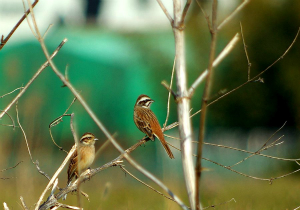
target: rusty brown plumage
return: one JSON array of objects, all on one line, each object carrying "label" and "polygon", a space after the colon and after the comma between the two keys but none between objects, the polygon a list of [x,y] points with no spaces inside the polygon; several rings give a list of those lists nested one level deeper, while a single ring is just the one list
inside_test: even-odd
[{"label": "rusty brown plumage", "polygon": [[175,158],[174,157],[173,154],[165,140],[161,127],[154,113],[151,111],[150,106],[154,101],[148,96],[146,95],[140,95],[137,100],[134,109],[134,121],[137,127],[144,133],[152,140],[154,140],[156,136],[160,141],[165,150],[171,159]]}]

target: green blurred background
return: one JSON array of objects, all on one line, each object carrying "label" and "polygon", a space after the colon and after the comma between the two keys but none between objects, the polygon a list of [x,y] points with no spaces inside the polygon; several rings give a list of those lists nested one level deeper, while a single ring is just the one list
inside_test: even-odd
[{"label": "green blurred background", "polygon": [[[147,94],[156,101],[152,107],[162,125],[165,119],[168,93],[160,83],[164,80],[170,81],[174,55],[174,40],[172,30],[168,23],[160,25],[155,18],[142,28],[132,29],[133,24],[139,25],[136,18],[122,28],[113,28],[105,15],[108,1],[104,1],[96,20],[91,17],[77,23],[68,23],[68,16],[59,14],[60,3],[52,6],[54,18],[44,21],[41,27],[44,32],[50,23],[54,23],[45,40],[49,52],[53,52],[64,38],[69,39],[53,60],[60,71],[64,72],[67,65],[69,79],[111,133],[116,133],[116,140],[126,149],[144,136],[133,124],[133,106],[138,95]],[[299,138],[299,106],[300,94],[298,90],[300,66],[300,43],[298,39],[287,55],[263,75],[264,83],[252,82],[209,107],[205,141],[255,151],[287,120],[286,126],[273,139],[285,134],[283,145],[273,147],[264,153],[271,155],[290,158],[298,158]],[[227,25],[218,33],[217,54],[221,51],[235,34],[241,30],[238,24],[242,23],[247,48],[251,63],[251,76],[254,76],[266,68],[283,54],[294,38],[300,25],[299,1],[267,0],[263,1],[253,0]],[[48,66],[20,99],[18,103],[20,122],[25,130],[34,160],[39,160],[41,169],[51,176],[59,166],[66,154],[55,147],[49,135],[49,124],[66,110],[74,97]],[[232,202],[216,207],[220,209],[293,209],[300,205],[299,192],[300,182],[297,174],[276,181],[271,185],[266,182],[246,178],[204,161],[204,166],[211,170],[203,172],[202,183],[202,198],[203,206],[215,205],[235,198],[236,202]],[[12,209],[21,209],[18,196],[23,196],[27,205],[33,208],[34,204],[47,184],[47,180],[39,174],[30,160],[21,130],[15,127],[0,126],[0,170],[15,165],[18,161],[23,161],[17,168],[0,172],[0,178],[10,178],[0,181],[0,203],[7,202]],[[83,205],[84,209],[180,209],[177,205],[150,190],[122,172],[119,168],[110,168],[100,173],[88,182],[82,185],[84,191],[90,195],[90,202],[84,201]],[[36,71],[45,61],[45,57],[37,40],[33,37],[25,21],[4,48],[0,52],[0,96],[26,84]],[[131,154],[136,160],[158,177],[188,204],[182,173],[180,152],[173,150],[176,159],[172,162],[168,159],[158,141],[149,143],[144,147],[139,148]],[[188,82],[190,86],[197,77],[208,65],[210,38],[206,22],[198,6],[193,1],[186,23],[186,46]],[[247,62],[241,39],[234,50],[215,70],[213,98],[217,97],[219,91],[233,89],[247,80]],[[233,169],[252,175],[266,178],[279,176],[297,169],[296,163],[254,157]],[[91,131],[102,141],[95,147],[99,148],[106,139],[77,101],[70,109],[68,113],[75,113],[75,122],[78,135]],[[232,165],[248,155],[223,148],[204,146],[204,156],[225,165]],[[60,124],[52,128],[53,136],[57,143],[68,151],[74,143],[69,125],[70,121],[66,116]],[[219,1],[219,24],[241,1]],[[117,156],[118,152],[110,145],[98,157],[92,167],[100,166]],[[191,101],[192,112],[200,109],[203,84],[198,87]],[[38,20],[47,17],[47,2],[40,1],[36,7]],[[22,6],[19,1],[14,7],[21,8],[19,12],[0,9],[0,16],[6,17],[10,11],[16,13],[14,23],[22,16]],[[142,11],[151,8],[156,2],[142,0],[134,2]],[[4,109],[18,92],[0,98],[0,109]],[[171,113],[169,123],[175,122],[177,118],[175,101],[171,100]],[[125,163],[126,167],[138,177],[157,188],[154,184],[132,168],[129,164]],[[199,114],[192,119],[195,138],[198,132]],[[66,168],[59,177],[59,186],[63,187],[66,182]],[[201,1],[208,14],[210,14],[211,1]],[[67,204],[76,205],[76,195],[68,196]],[[8,32],[2,32],[6,20],[0,17],[0,31],[5,37]],[[16,122],[16,113],[14,105],[8,112]],[[0,122],[2,124],[12,124],[6,115]],[[162,22],[167,20],[156,4]],[[174,129],[167,133],[178,137],[178,131]],[[167,138],[169,142],[179,147],[179,143],[175,140]],[[115,1],[114,5],[130,3],[126,1]],[[124,6],[121,14],[129,13]],[[141,19],[148,19],[139,13]]]}]

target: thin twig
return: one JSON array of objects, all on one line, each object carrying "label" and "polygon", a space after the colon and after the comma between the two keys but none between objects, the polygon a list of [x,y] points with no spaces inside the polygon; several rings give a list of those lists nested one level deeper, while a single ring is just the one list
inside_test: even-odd
[{"label": "thin twig", "polygon": [[57,202],[53,208],[50,209],[52,210],[56,210],[60,208],[63,208],[77,210],[84,210],[81,208],[76,206],[72,206],[60,203]]},{"label": "thin twig", "polygon": [[274,136],[275,135],[281,130],[282,130],[285,125],[286,125],[287,121],[285,121],[283,125],[270,136],[270,137],[264,144],[257,152],[258,152],[264,148],[267,144]]},{"label": "thin twig", "polygon": [[[38,37],[33,28],[26,13],[25,12],[26,15],[26,20],[31,31],[35,37],[37,40],[38,38]],[[24,0],[22,0],[24,11],[26,10],[26,8]],[[32,7],[29,8],[30,12],[32,12],[32,8],[31,10]]]},{"label": "thin twig", "polygon": [[[8,116],[12,122],[12,125],[3,125],[6,126],[12,126],[13,128],[14,130],[16,126],[15,127],[15,123],[13,119],[10,115],[11,114],[9,114],[5,111],[4,110],[0,110],[0,111]],[[1,114],[1,113],[0,112],[0,114]],[[1,118],[0,117],[0,119],[1,119]]]},{"label": "thin twig", "polygon": [[173,20],[171,16],[167,10],[164,5],[161,1],[162,0],[157,0],[158,3],[161,8],[172,25],[173,21]]},{"label": "thin twig", "polygon": [[187,0],[183,11],[182,13],[181,22],[181,27],[183,28],[184,27],[184,23],[187,13],[192,2],[192,0]]},{"label": "thin twig", "polygon": [[[67,63],[65,70],[65,77],[67,81],[69,81],[68,70],[69,70],[69,66]],[[62,87],[66,87],[65,83],[64,85],[63,83]]]},{"label": "thin twig", "polygon": [[202,12],[205,18],[210,32],[213,31],[210,19],[209,20],[209,15],[207,15],[207,14],[203,8],[200,2],[198,1],[200,0],[196,0],[196,1]]},{"label": "thin twig", "polygon": [[21,196],[20,195],[20,199],[23,209],[25,210],[29,210],[25,203],[24,198]]},{"label": "thin twig", "polygon": [[[239,40],[240,38],[239,33],[237,33],[226,46],[214,61],[213,64],[213,68],[215,68],[228,54],[232,51]],[[201,83],[206,77],[208,73],[208,69],[207,69],[200,74],[200,75],[194,82],[189,89],[189,97],[193,97],[192,96],[195,90]]]},{"label": "thin twig", "polygon": [[[299,28],[296,35],[294,39],[290,45],[281,56],[265,69],[251,79],[247,81],[235,88],[222,95],[216,99],[209,103],[208,102],[208,106],[209,106],[215,103],[219,100],[234,92],[247,84],[251,82],[256,80],[257,78],[263,74],[272,67],[279,61],[284,58],[284,57],[289,51],[296,41],[298,37],[300,30],[300,28]],[[192,115],[190,116],[192,117],[201,112],[201,110],[199,110]]]},{"label": "thin twig", "polygon": [[168,90],[169,94],[173,94],[171,95],[173,96],[175,101],[177,101],[177,94],[170,88],[170,84],[169,86],[166,81],[162,81],[161,84]]},{"label": "thin twig", "polygon": [[10,94],[16,91],[16,90],[23,89],[23,87],[18,87],[20,88],[17,88],[12,91],[1,96],[0,97],[1,98],[5,97],[5,96]]},{"label": "thin twig", "polygon": [[[12,35],[20,25],[26,17],[30,12],[29,8],[22,17],[17,23],[14,27],[6,37],[7,38],[3,39],[3,34],[1,38],[0,49],[1,50],[10,38]],[[39,0],[34,0],[36,1],[32,4],[32,8],[34,8],[36,4],[37,4]]]},{"label": "thin twig", "polygon": [[202,210],[204,210],[210,208],[214,208],[218,206],[226,204],[232,201],[234,201],[236,204],[236,200],[233,198],[228,201],[222,203],[210,205],[210,206],[202,208]]},{"label": "thin twig", "polygon": [[69,153],[60,146],[56,143],[53,137],[51,130],[51,128],[57,125],[61,122],[62,122],[63,117],[67,116],[71,116],[71,114],[66,114],[70,108],[76,100],[76,96],[72,101],[68,108],[66,110],[62,115],[58,117],[49,124],[49,130],[50,136],[54,144],[61,150],[67,153]]},{"label": "thin twig", "polygon": [[[11,107],[25,92],[28,88],[33,82],[40,74],[45,68],[49,66],[49,64],[48,60],[47,60],[34,75],[30,80],[19,93],[7,106],[1,113],[0,111],[0,119],[2,118],[4,114],[8,112],[8,111]],[[67,41],[67,39],[64,39],[59,45],[56,49],[52,54],[49,59],[53,59],[62,47]]]},{"label": "thin twig", "polygon": [[236,163],[228,167],[232,167],[231,168],[241,163],[254,156],[265,150],[274,146],[276,146],[276,144],[280,139],[284,137],[285,136],[283,136],[279,137],[277,140],[273,141],[275,142],[273,143],[268,146],[266,146],[262,148],[250,155]]},{"label": "thin twig", "polygon": [[251,63],[248,55],[247,48],[244,38],[242,26],[241,21],[240,23],[241,32],[243,43],[244,49],[247,60],[248,66],[248,80],[250,80]]},{"label": "thin twig", "polygon": [[0,172],[2,172],[15,168],[21,163],[24,161],[21,161],[19,162],[14,166],[4,169],[3,168]]},{"label": "thin twig", "polygon": [[50,179],[50,177],[44,172],[40,169],[38,160],[37,160],[34,162],[32,157],[28,142],[26,134],[19,120],[18,108],[17,104],[18,106],[18,100],[16,103],[16,107],[17,121],[21,130],[23,134],[24,138],[27,148],[31,161],[36,167],[39,173],[46,177],[49,181]]},{"label": "thin twig", "polygon": [[43,199],[46,193],[50,188],[53,184],[57,177],[61,172],[64,167],[68,162],[71,157],[76,150],[76,145],[74,145],[67,156],[62,163],[51,179],[42,193],[36,205],[36,208],[34,209],[38,210],[39,208],[39,206]]},{"label": "thin twig", "polygon": [[175,200],[170,197],[167,196],[159,191],[155,189],[151,186],[147,184],[141,180],[139,179],[128,171],[124,166],[120,165],[119,165],[122,170],[126,173],[128,174],[139,182],[141,183],[152,190],[166,198],[174,202],[176,202]]},{"label": "thin twig", "polygon": [[298,169],[294,171],[287,174],[284,174],[284,175],[273,178],[272,177],[270,178],[262,178],[254,176],[248,175],[244,173],[237,171],[233,169],[228,166],[223,165],[207,158],[202,157],[202,159],[215,164],[224,168],[240,175],[250,178],[263,181],[268,181],[271,185],[273,181],[277,179],[283,178],[292,174],[296,173],[300,171],[300,169]]},{"label": "thin twig", "polygon": [[[226,169],[236,173],[243,176],[254,179],[259,180],[265,181],[269,181],[269,182],[271,185],[273,181],[277,179],[283,178],[287,176],[291,175],[300,171],[300,169],[298,169],[289,173],[285,174],[284,175],[273,178],[274,177],[268,178],[262,178],[249,175],[243,173],[235,170],[230,167],[231,166],[226,166],[219,163],[215,161],[211,160],[207,158],[202,157],[202,160],[205,160],[209,162],[213,163]],[[167,144],[169,145],[175,149],[179,151],[181,151],[180,149],[169,143]],[[296,165],[300,165],[297,161],[294,162],[298,164]],[[194,154],[193,154],[192,155],[196,157],[198,156]],[[259,155],[258,153],[257,155]],[[202,168],[201,169],[202,171]]]},{"label": "thin twig", "polygon": [[43,39],[45,39],[47,34],[48,34],[48,33],[50,29],[53,25],[54,24],[50,24],[46,30],[43,36]]},{"label": "thin twig", "polygon": [[251,0],[244,0],[243,3],[242,3],[228,16],[221,22],[221,25],[220,23],[217,29],[218,31],[222,29],[230,20],[231,22],[231,19],[247,5],[250,1]]},{"label": "thin twig", "polygon": [[28,153],[33,164],[34,164],[34,163],[31,153],[28,142],[25,131],[24,130],[20,123],[19,119],[18,108],[18,100],[16,103],[16,110],[17,118],[17,122],[23,134],[25,142],[27,147]]},{"label": "thin twig", "polygon": [[[171,92],[169,92],[168,95],[167,109],[167,113],[165,123],[163,124],[163,128],[165,128],[166,127],[169,116],[170,110],[170,102]],[[172,71],[171,76],[170,82],[170,86],[169,87],[171,91],[172,89],[173,80],[175,69],[176,56],[174,59]]]},{"label": "thin twig", "polygon": [[[219,147],[233,150],[242,152],[250,154],[254,154],[258,156],[266,157],[267,158],[280,160],[285,161],[290,161],[294,162],[296,161],[300,161],[300,158],[296,159],[292,159],[284,158],[277,157],[263,154],[249,151],[233,147],[217,144],[204,142],[205,145],[207,145]],[[195,142],[193,143],[197,143],[199,142]]]},{"label": "thin twig", "polygon": [[[238,148],[228,146],[224,145],[217,144],[205,142],[202,143],[205,145],[213,146],[217,147],[229,149],[246,153],[264,157],[272,159],[280,160],[285,161],[295,162],[300,161],[300,158],[294,159],[286,158],[282,158],[274,156],[267,155],[255,152],[253,152],[245,150]],[[180,138],[171,136],[166,134],[163,134],[169,138],[170,138],[181,141],[180,140]],[[171,146],[179,151],[181,151],[181,150],[173,146],[172,144],[168,143]],[[198,145],[198,141],[192,141],[192,143],[197,143]],[[281,136],[280,138],[282,138]],[[273,146],[275,146],[274,144]]]}]

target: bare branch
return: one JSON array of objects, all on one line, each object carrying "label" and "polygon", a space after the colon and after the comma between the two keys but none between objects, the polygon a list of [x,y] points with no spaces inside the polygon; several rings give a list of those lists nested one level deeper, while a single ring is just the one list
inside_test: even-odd
[{"label": "bare branch", "polygon": [[[296,35],[294,39],[290,45],[287,49],[281,56],[265,69],[251,79],[242,84],[235,88],[230,91],[229,91],[216,99],[209,103],[208,102],[208,106],[209,106],[215,103],[219,100],[232,93],[249,83],[256,80],[258,78],[282,59],[284,58],[284,57],[289,51],[296,41],[298,37],[300,30],[300,28],[299,28]],[[200,110],[191,115],[191,118],[202,111]]]},{"label": "bare branch", "polygon": [[184,22],[189,8],[192,2],[192,0],[187,0],[182,14],[181,21],[182,27],[184,24]]},{"label": "bare branch", "polygon": [[[38,36],[35,32],[29,20],[27,14],[26,16],[26,20],[31,31],[35,37],[37,40],[38,38]],[[25,12],[26,8],[24,0],[22,0],[24,10]],[[31,6],[29,9],[32,8]],[[28,4],[29,4],[29,3],[27,0]],[[31,11],[32,13],[32,10]]]},{"label": "bare branch", "polygon": [[[34,75],[30,80],[19,93],[10,103],[4,110],[0,112],[0,120],[4,115],[4,114],[8,112],[8,111],[11,107],[25,92],[32,83],[39,75],[45,68],[49,66],[49,62],[47,60]],[[52,54],[49,59],[53,59],[56,55],[58,52],[67,41],[67,39],[64,39]]]},{"label": "bare branch", "polygon": [[76,100],[76,97],[75,97],[69,106],[66,110],[62,115],[58,117],[49,124],[49,130],[50,136],[54,144],[61,150],[67,153],[69,153],[60,146],[56,143],[53,137],[51,130],[51,128],[57,125],[61,122],[62,122],[62,118],[66,116],[71,116],[71,114],[66,114],[70,108]]},{"label": "bare branch", "polygon": [[[14,27],[6,37],[7,38],[3,39],[3,34],[1,38],[0,49],[1,50],[10,38],[12,35],[20,25],[26,17],[30,12],[29,8],[22,17],[17,23]],[[32,4],[32,8],[37,4],[39,0],[34,0],[36,1]]]},{"label": "bare branch", "polygon": [[16,103],[16,110],[17,118],[17,122],[23,134],[25,142],[27,147],[28,153],[33,164],[34,164],[34,163],[30,150],[28,142],[26,135],[26,134],[20,123],[19,119],[18,108],[17,103],[18,105],[18,100]]},{"label": "bare branch", "polygon": [[174,98],[176,102],[177,101],[177,97],[176,93],[172,90],[170,86],[172,85],[168,85],[166,81],[162,81],[161,83],[168,91],[170,96],[171,93]]},{"label": "bare branch", "polygon": [[34,209],[38,210],[41,202],[46,193],[50,188],[53,184],[57,177],[61,172],[64,167],[68,162],[71,157],[76,150],[76,145],[74,145],[67,156],[64,160],[63,162],[55,173],[42,193],[36,205],[36,208]]},{"label": "bare branch", "polygon": [[202,12],[205,18],[210,32],[212,32],[213,31],[210,19],[209,20],[209,15],[207,15],[207,14],[203,8],[200,2],[198,1],[200,0],[196,0],[196,1]]},{"label": "bare branch", "polygon": [[29,210],[25,203],[25,202],[22,196],[20,196],[20,200],[23,208],[25,210]]},{"label": "bare branch", "polygon": [[83,210],[83,209],[79,207],[73,206],[68,205],[59,203],[57,202],[55,206],[52,208],[51,209],[51,210],[55,210],[61,208],[71,209],[76,210]]},{"label": "bare branch", "polygon": [[196,206],[197,210],[200,210],[200,184],[201,172],[202,164],[201,162],[203,145],[205,132],[205,126],[206,116],[208,104],[208,98],[210,97],[212,84],[213,72],[214,74],[213,62],[215,58],[215,54],[217,38],[217,29],[216,25],[217,15],[217,7],[218,3],[217,0],[213,0],[212,5],[212,24],[211,39],[210,52],[208,69],[207,78],[203,95],[201,108],[202,112],[200,117],[199,132],[198,144],[196,162],[195,177],[196,177],[195,181],[195,185],[196,195],[195,193]]},{"label": "bare branch", "polygon": [[[169,116],[170,108],[170,101],[171,93],[170,91],[168,95],[167,110],[167,114],[165,122],[163,125],[163,129],[164,128],[166,127]],[[169,87],[171,91],[172,89],[173,80],[175,69],[175,64],[176,58],[175,56],[174,60],[172,72],[170,81],[170,85]]]},{"label": "bare branch", "polygon": [[48,33],[50,29],[53,25],[54,24],[50,24],[44,34],[43,39],[45,39],[47,34],[48,34]]},{"label": "bare branch", "polygon": [[[84,181],[89,180],[95,175],[100,172],[111,167],[116,166],[122,166],[123,160],[127,156],[133,151],[138,148],[142,145],[146,143],[149,139],[142,139],[132,146],[124,151],[125,152],[121,154],[116,158],[100,167],[93,169],[87,170],[81,174],[79,178],[69,186],[63,189],[59,192],[53,196],[49,197],[46,202],[42,205],[40,206],[39,210],[44,210],[49,208],[55,205],[59,199],[63,197],[64,195],[77,189],[77,185],[79,181],[80,182],[83,183]],[[167,190],[163,188],[163,189],[167,191],[173,200],[177,203],[178,203],[178,199],[168,188]],[[181,207],[184,209],[188,209],[188,207],[184,206]],[[162,186],[158,184],[160,187]]]},{"label": "bare branch", "polygon": [[[9,115],[6,111],[0,110],[0,111],[8,116],[12,122],[12,125],[8,125],[2,124],[0,125],[7,126],[12,126],[14,130],[15,126],[16,128],[15,123],[13,119],[10,115],[10,113]],[[1,113],[0,112],[0,114],[1,114]],[[1,119],[1,118],[0,117],[0,119]]]},{"label": "bare branch", "polygon": [[164,5],[161,1],[162,0],[157,0],[158,3],[161,8],[172,25],[173,21],[173,20],[171,16],[167,10]]},{"label": "bare branch", "polygon": [[190,99],[188,93],[187,86],[186,65],[185,48],[184,31],[181,27],[182,23],[182,13],[181,0],[173,0],[174,22],[172,25],[175,41],[176,70],[177,100],[177,112],[179,123],[179,133],[181,140],[182,138],[181,144],[182,154],[181,152],[183,171],[185,180],[185,184],[188,196],[191,209],[193,210],[196,208],[195,195],[195,171],[193,159],[192,154],[191,156],[193,150],[192,146],[192,127],[190,119]]},{"label": "bare branch", "polygon": [[226,166],[211,160],[207,158],[202,157],[202,159],[215,164],[224,168],[240,175],[250,178],[263,181],[268,181],[271,185],[273,181],[277,179],[283,178],[292,174],[296,173],[300,171],[300,169],[298,169],[290,173],[282,175],[283,176],[279,176],[274,178],[270,177],[272,178],[262,178],[249,175],[243,173],[235,170],[228,166]]},{"label": "bare branch", "polygon": [[276,146],[276,142],[277,142],[282,138],[284,137],[283,136],[279,137],[277,140],[273,141],[275,142],[273,143],[268,146],[266,146],[255,152],[249,156],[236,163],[233,165],[232,165],[228,167],[233,167],[241,163],[254,156],[258,154],[260,154],[261,151],[266,150],[269,148],[274,147],[272,146]]},{"label": "bare branch", "polygon": [[15,168],[21,163],[24,161],[21,161],[19,162],[14,166],[4,169],[3,168],[0,172],[2,172]]},{"label": "bare branch", "polygon": [[228,16],[224,19],[218,27],[217,29],[218,31],[222,29],[229,21],[231,21],[232,18],[246,6],[250,1],[251,0],[244,0],[243,3],[242,3]]},{"label": "bare branch", "polygon": [[[254,154],[255,155],[264,157],[274,159],[286,161],[294,161],[292,162],[300,161],[300,158],[296,159],[292,159],[284,158],[277,157],[263,154],[254,152],[252,152],[245,150],[241,149],[228,146],[216,144],[204,142],[205,145],[215,146],[218,147],[225,148],[238,151],[250,154]],[[199,142],[195,142],[193,143],[197,143]]]},{"label": "bare branch", "polygon": [[248,55],[247,48],[244,38],[242,26],[241,22],[240,21],[240,25],[242,37],[244,49],[247,60],[248,66],[248,80],[250,80],[251,63]]},{"label": "bare branch", "polygon": [[155,192],[172,201],[176,202],[177,201],[173,201],[175,200],[165,195],[159,191],[155,189],[151,186],[147,184],[141,180],[136,177],[127,170],[124,166],[120,165],[119,165],[122,170],[126,173],[128,174],[139,182],[141,183]]},{"label": "bare branch", "polygon": [[[214,68],[230,53],[233,49],[239,40],[240,38],[238,33],[237,33],[226,46],[214,61],[213,64],[213,68]],[[191,98],[195,90],[201,83],[206,77],[208,73],[208,69],[202,72],[202,73],[195,81],[191,86],[188,92],[189,92],[189,95]]]},{"label": "bare branch", "polygon": [[226,204],[232,201],[234,201],[236,204],[236,200],[233,198],[228,201],[221,203],[212,205],[207,207],[201,208],[203,210],[210,208],[214,208],[218,206]]},{"label": "bare branch", "polygon": [[7,206],[6,202],[3,203],[4,209],[5,210],[9,210],[8,206]]},{"label": "bare branch", "polygon": [[5,97],[5,96],[10,94],[16,91],[16,90],[23,89],[23,87],[18,87],[20,88],[17,88],[12,91],[1,96],[0,97],[1,98]]}]

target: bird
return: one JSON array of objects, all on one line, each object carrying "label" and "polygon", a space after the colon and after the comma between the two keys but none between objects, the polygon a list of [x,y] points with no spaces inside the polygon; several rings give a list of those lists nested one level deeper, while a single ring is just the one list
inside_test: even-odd
[{"label": "bird", "polygon": [[[74,154],[71,156],[67,173],[68,177],[67,186],[70,186],[71,182],[74,177],[77,179],[81,173],[85,171],[93,162],[95,158],[95,145],[94,147],[95,141],[99,140],[94,136],[94,134],[87,132],[88,133],[84,133],[80,139],[77,150],[75,150]],[[67,193],[64,197],[64,201],[66,199]]]},{"label": "bird", "polygon": [[144,133],[153,141],[155,140],[155,137],[159,139],[161,143],[168,155],[171,159],[174,159],[174,156],[167,143],[165,140],[161,127],[158,121],[156,116],[152,111],[150,108],[151,104],[155,101],[148,96],[143,94],[137,98],[134,108],[134,122],[138,129],[142,131]]}]

